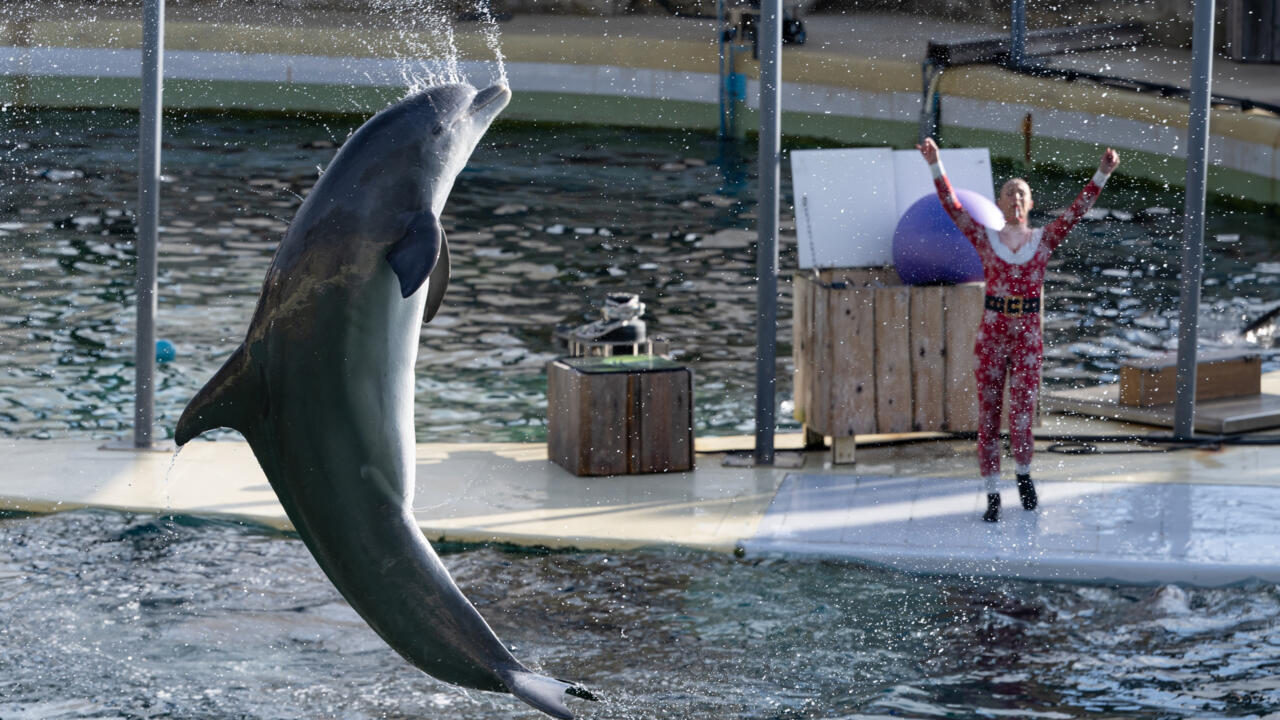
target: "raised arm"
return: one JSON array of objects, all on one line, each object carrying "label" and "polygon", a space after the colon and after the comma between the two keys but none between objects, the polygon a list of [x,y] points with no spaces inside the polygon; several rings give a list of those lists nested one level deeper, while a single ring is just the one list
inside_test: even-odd
[{"label": "raised arm", "polygon": [[1042,240],[1052,252],[1066,237],[1069,232],[1079,220],[1095,203],[1110,175],[1119,164],[1119,155],[1109,147],[1104,154],[1095,174],[1082,190],[1067,211],[1046,226],[1042,235]]},{"label": "raised arm", "polygon": [[981,252],[984,246],[985,234],[983,227],[970,216],[961,204],[945,174],[939,155],[938,147],[932,138],[926,138],[922,144],[916,146],[930,167],[938,197],[943,207],[952,220],[970,242]]}]

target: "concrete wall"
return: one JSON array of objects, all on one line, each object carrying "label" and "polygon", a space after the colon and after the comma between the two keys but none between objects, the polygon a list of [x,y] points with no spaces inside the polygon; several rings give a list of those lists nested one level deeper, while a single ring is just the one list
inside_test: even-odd
[{"label": "concrete wall", "polygon": [[[517,97],[503,117],[527,120],[710,129],[718,126],[717,45],[706,37],[707,22],[651,18],[611,20],[609,35],[579,27],[600,20],[557,18],[553,24],[511,22],[501,39],[507,78]],[[374,111],[405,91],[404,58],[414,56],[413,38],[380,27],[342,26],[342,31],[287,23],[187,22],[171,20],[168,29],[166,102],[170,107],[261,110]],[[1104,143],[1126,153],[1125,173],[1172,185],[1182,183],[1187,110],[1184,101],[1012,74],[988,65],[947,70],[941,81],[943,138],[949,145],[982,144],[999,157],[1020,157],[1022,119],[1032,113],[1037,151],[1065,167],[1086,168],[1095,163]],[[136,4],[121,18],[52,19],[0,25],[0,104],[66,107],[132,107],[137,103],[139,33]],[[788,135],[823,139],[843,145],[912,145],[920,104],[920,66],[916,58],[870,58],[828,51],[814,44],[788,50],[784,69],[784,124]],[[1251,200],[1280,204],[1280,117],[1221,108],[1213,112],[1211,154],[1215,191]],[[493,62],[493,50],[473,23],[455,38],[461,64]],[[737,70],[748,78],[744,126],[753,127],[758,69],[747,51]],[[475,78],[493,78],[492,67],[478,67]],[[688,38],[676,37],[685,25],[694,25]],[[338,0],[274,0],[278,2],[332,2]]]},{"label": "concrete wall", "polygon": [[[1028,29],[1035,29],[1073,25],[1136,21],[1148,24],[1155,43],[1177,47],[1190,46],[1193,0],[1128,0],[1113,2],[1102,0],[1056,0],[1050,2],[1027,0]],[[824,13],[870,11],[925,15],[953,20],[1007,27],[1010,17],[1011,0],[809,0],[810,11]],[[1225,36],[1226,0],[1218,0],[1219,26],[1217,36],[1221,45]]]},{"label": "concrete wall", "polygon": [[[249,22],[299,22],[305,17],[327,16],[331,22],[342,24],[343,15],[366,16],[372,6],[387,14],[389,9],[438,11],[442,13],[472,14],[483,0],[234,0],[166,0],[167,13],[173,18]],[[1030,29],[1107,22],[1140,21],[1148,24],[1155,43],[1178,47],[1190,45],[1193,0],[1055,0],[1051,2],[1028,0],[1028,22]],[[786,9],[798,8],[802,15],[812,13],[848,14],[870,12],[936,17],[1001,27],[1008,25],[1010,0],[783,0]],[[715,17],[716,0],[488,0],[494,13],[606,16],[650,14]],[[142,0],[4,0],[0,21],[24,17],[47,19],[81,16],[86,11],[110,15],[137,14]],[[1216,35],[1220,49],[1227,42],[1228,0],[1218,0],[1219,25]],[[725,0],[727,5],[745,5],[749,0]]]},{"label": "concrete wall", "polygon": [[[1193,0],[1055,0],[1051,2],[1028,1],[1029,28],[1105,22],[1140,21],[1154,25],[1156,35],[1176,43],[1188,39]],[[802,13],[897,12],[988,24],[1002,24],[1008,21],[1010,0],[783,0],[786,8],[799,8]],[[607,16],[643,13],[715,16],[717,0],[490,0],[494,12]],[[236,0],[235,12],[269,17],[273,13],[313,12],[364,13],[371,7],[429,8],[442,11],[475,12],[480,0]],[[10,12],[23,7],[42,14],[65,13],[65,8],[85,7],[136,11],[141,0],[5,0]],[[228,12],[223,0],[165,0],[170,13],[215,16]],[[747,4],[747,0],[725,0],[728,6]],[[1223,0],[1218,3],[1220,14],[1224,14],[1227,3]]]}]

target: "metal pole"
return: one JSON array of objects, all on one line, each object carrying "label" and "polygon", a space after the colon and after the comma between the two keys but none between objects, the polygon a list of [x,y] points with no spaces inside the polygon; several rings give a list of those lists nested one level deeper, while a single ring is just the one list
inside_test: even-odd
[{"label": "metal pole", "polygon": [[926,138],[937,138],[939,121],[939,102],[938,85],[943,68],[927,58],[922,64],[922,100],[917,139],[917,143],[923,143]]},{"label": "metal pole", "polygon": [[135,341],[135,400],[134,447],[147,449],[152,443],[154,419],[155,332],[157,270],[157,240],[158,228],[163,56],[164,0],[144,0],[139,157],[139,202],[136,253],[136,297],[137,329]]},{"label": "metal pole", "polygon": [[758,290],[757,309],[757,370],[755,460],[756,465],[772,465],[774,460],[777,294],[779,188],[780,184],[781,26],[782,7],[781,0],[762,0],[758,34],[760,65],[760,99],[758,232],[757,279]]},{"label": "metal pole", "polygon": [[1208,136],[1212,73],[1214,0],[1196,0],[1194,12],[1191,88],[1187,149],[1187,172],[1185,198],[1180,312],[1179,317],[1174,435],[1180,438],[1190,438],[1194,432],[1194,419],[1198,317],[1203,266],[1203,244],[1205,221],[1206,176],[1208,161]]},{"label": "metal pole", "polygon": [[1008,61],[1011,66],[1016,67],[1023,64],[1025,56],[1026,20],[1026,0],[1012,0],[1010,29],[1011,29],[1010,49]]},{"label": "metal pole", "polygon": [[726,97],[728,90],[727,84],[728,80],[725,73],[726,26],[724,0],[717,0],[717,21],[716,25],[719,68],[718,72],[719,84],[718,94],[719,100],[719,138],[722,142],[727,139],[728,131],[726,120]]}]

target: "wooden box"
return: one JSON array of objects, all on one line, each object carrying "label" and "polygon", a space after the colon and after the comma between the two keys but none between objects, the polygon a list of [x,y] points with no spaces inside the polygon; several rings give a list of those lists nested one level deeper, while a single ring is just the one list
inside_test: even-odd
[{"label": "wooden box", "polygon": [[973,347],[983,310],[984,283],[943,286],[902,286],[895,270],[890,269],[847,269],[797,273],[794,277],[793,355],[795,363],[795,416],[809,432],[838,439],[863,434],[920,431],[975,431],[977,427],[977,399]]},{"label": "wooden box", "polygon": [[548,364],[548,451],[550,459],[578,476],[616,475],[690,470],[693,466],[692,395],[692,371],[662,356],[631,356],[562,358]]},{"label": "wooden box", "polygon": [[[1195,399],[1202,400],[1261,394],[1261,360],[1258,355],[1233,351],[1199,353],[1197,360]],[[1132,407],[1148,407],[1174,403],[1176,398],[1177,353],[1167,353],[1158,356],[1127,361],[1120,370],[1119,404]]]}]

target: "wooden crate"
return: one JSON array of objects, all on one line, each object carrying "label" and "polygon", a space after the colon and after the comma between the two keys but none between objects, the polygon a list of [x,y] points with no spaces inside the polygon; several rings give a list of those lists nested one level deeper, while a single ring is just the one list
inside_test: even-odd
[{"label": "wooden crate", "polygon": [[[1196,384],[1196,400],[1204,400],[1261,394],[1261,358],[1256,354],[1233,351],[1201,352],[1197,357]],[[1166,353],[1155,357],[1129,360],[1120,367],[1119,404],[1132,407],[1149,407],[1174,403],[1176,398],[1177,353]]]},{"label": "wooden crate", "polygon": [[578,476],[616,475],[690,470],[693,466],[692,397],[692,371],[668,359],[652,356],[617,356],[613,357],[562,358],[548,364],[548,451],[550,459]]},{"label": "wooden crate", "polygon": [[893,269],[876,268],[797,273],[794,277],[793,351],[795,367],[795,416],[810,434],[846,439],[859,434],[923,431],[973,431],[977,429],[977,396],[973,367],[973,346],[983,311],[984,283],[943,286],[904,286]]}]

